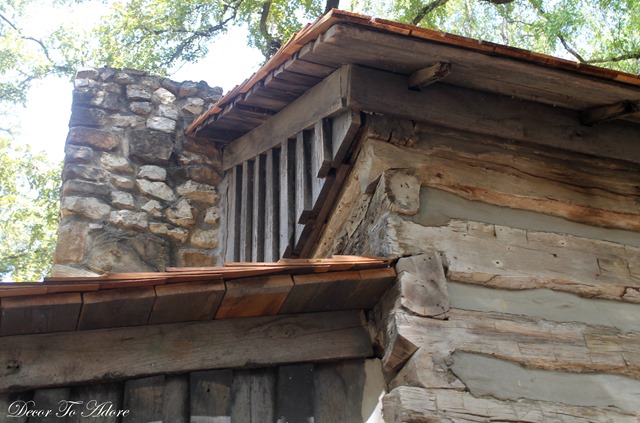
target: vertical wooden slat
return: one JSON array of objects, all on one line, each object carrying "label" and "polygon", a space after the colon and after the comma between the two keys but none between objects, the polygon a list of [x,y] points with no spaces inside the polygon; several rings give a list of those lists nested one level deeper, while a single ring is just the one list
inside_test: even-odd
[{"label": "vertical wooden slat", "polygon": [[189,377],[186,373],[182,375],[178,375],[166,376],[164,391],[163,412],[164,419],[163,422],[180,423],[190,423],[189,416]]},{"label": "vertical wooden slat", "polygon": [[241,197],[240,195],[242,178],[241,175],[241,166],[235,166],[229,170],[229,182],[227,198],[228,203],[227,214],[227,243],[225,257],[226,262],[234,262],[240,260],[239,256],[240,246],[239,242],[240,226],[240,203]]},{"label": "vertical wooden slat", "polygon": [[13,423],[27,423],[27,416],[20,413],[21,405],[28,401],[32,400],[32,392],[21,392],[19,393],[10,393],[0,394],[0,417],[7,416],[7,420]]},{"label": "vertical wooden slat", "polygon": [[314,394],[314,368],[313,364],[306,363],[304,364],[299,364],[280,366],[278,370],[276,413],[278,423],[295,422],[314,422],[313,398]]},{"label": "vertical wooden slat", "polygon": [[232,393],[231,421],[235,422],[258,423],[267,422],[271,423],[275,422],[275,418],[276,376],[274,368],[262,369],[240,370],[234,372],[233,380]]},{"label": "vertical wooden slat", "polygon": [[299,232],[310,216],[312,205],[311,178],[311,156],[310,152],[311,136],[311,131],[301,131],[296,138],[295,171],[295,199],[296,221],[299,224],[296,230],[296,236],[299,237]]},{"label": "vertical wooden slat", "polygon": [[331,129],[331,119],[320,119],[314,127],[312,142],[313,157],[312,166],[312,178],[322,178],[326,177],[331,166],[332,160]]},{"label": "vertical wooden slat", "polygon": [[162,421],[163,411],[164,388],[165,376],[156,376],[152,377],[125,381],[124,392],[124,401],[123,408],[131,411],[130,413],[122,419],[122,423],[144,423]]},{"label": "vertical wooden slat", "polygon": [[247,161],[242,164],[241,208],[240,206],[240,240],[239,261],[246,262],[252,261],[251,255],[252,251],[253,217],[253,177],[254,165],[253,161]]},{"label": "vertical wooden slat", "polygon": [[[33,416],[28,418],[28,423],[45,423],[58,420],[54,413],[58,412],[59,402],[62,400],[69,401],[70,388],[54,388],[50,389],[42,389],[36,390],[33,397],[34,405],[31,409],[46,410],[51,410],[50,416]],[[6,410],[0,410],[0,416],[4,417]],[[10,422],[12,418],[7,418]]]},{"label": "vertical wooden slat", "polygon": [[315,365],[314,374],[315,378],[314,389],[314,400],[315,422],[319,423],[324,422],[346,423],[358,421],[362,421],[362,407],[364,388],[366,378],[363,360],[344,360],[336,363],[323,363]]},{"label": "vertical wooden slat", "polygon": [[197,372],[190,373],[190,421],[205,422],[228,423],[231,421],[231,399],[232,371],[228,369],[224,370],[217,370]]},{"label": "vertical wooden slat", "polygon": [[253,205],[252,209],[253,215],[253,223],[252,227],[253,231],[252,242],[252,261],[257,262],[264,262],[264,256],[265,221],[265,160],[265,156],[260,155],[255,158],[254,171],[253,198]]},{"label": "vertical wooden slat", "polygon": [[280,257],[289,257],[293,249],[294,223],[294,215],[295,213],[294,204],[295,150],[296,140],[286,140],[281,144],[280,163],[280,208],[279,212],[280,220],[279,228],[280,236],[279,247]]},{"label": "vertical wooden slat", "polygon": [[333,161],[332,166],[337,168],[342,163],[354,137],[360,125],[361,120],[359,112],[352,110],[346,110],[346,111],[332,119],[331,128],[331,132]]},{"label": "vertical wooden slat", "polygon": [[[110,408],[113,410],[123,410],[122,398],[123,396],[123,383],[109,383],[107,384],[97,384],[85,385],[73,388],[71,394],[71,400],[83,402],[73,407],[78,413],[70,417],[67,421],[69,423],[80,423],[89,421],[92,423],[119,423],[121,418],[114,415],[110,415],[106,411]],[[51,421],[65,421],[62,419],[57,419]],[[105,413],[100,412],[105,410]],[[129,410],[133,412],[136,410]]]},{"label": "vertical wooden slat", "polygon": [[265,159],[265,217],[264,250],[264,262],[276,262],[280,257],[279,240],[279,225],[280,221],[279,217],[280,209],[279,187],[280,183],[279,174],[279,149],[273,148],[267,151]]}]

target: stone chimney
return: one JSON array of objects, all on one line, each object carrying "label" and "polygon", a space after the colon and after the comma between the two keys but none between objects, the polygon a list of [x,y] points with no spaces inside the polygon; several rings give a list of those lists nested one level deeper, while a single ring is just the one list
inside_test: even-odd
[{"label": "stone chimney", "polygon": [[218,247],[219,207],[219,186],[223,175],[220,150],[214,146],[184,137],[184,129],[201,113],[222,95],[221,87],[211,88],[204,82],[177,82],[132,70],[105,69],[79,71],[76,77],[62,179],[59,236],[54,258],[52,276],[76,276],[107,272],[162,271],[169,266],[212,266],[220,263]]}]

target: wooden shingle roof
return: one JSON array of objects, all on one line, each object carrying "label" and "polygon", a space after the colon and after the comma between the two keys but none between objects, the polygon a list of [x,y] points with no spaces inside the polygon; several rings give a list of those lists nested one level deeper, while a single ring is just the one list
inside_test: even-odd
[{"label": "wooden shingle roof", "polygon": [[274,263],[226,263],[224,267],[210,268],[169,268],[164,272],[142,273],[114,273],[92,278],[49,278],[41,283],[0,283],[0,336],[133,326],[152,324],[325,311],[369,309],[373,307],[395,278],[395,271],[389,259],[348,256],[337,256],[330,259],[306,259],[284,260]]}]

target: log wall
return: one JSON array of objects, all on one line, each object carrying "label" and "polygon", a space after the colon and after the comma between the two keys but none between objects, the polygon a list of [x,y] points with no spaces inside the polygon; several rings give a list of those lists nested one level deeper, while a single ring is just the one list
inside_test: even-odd
[{"label": "log wall", "polygon": [[640,175],[634,160],[608,159],[525,143],[507,142],[468,130],[451,129],[385,116],[367,115],[359,155],[314,254],[319,257],[335,254],[366,254],[400,258],[396,267],[398,280],[372,314],[389,390],[383,401],[385,422],[463,421],[577,421],[636,422],[640,415]]}]

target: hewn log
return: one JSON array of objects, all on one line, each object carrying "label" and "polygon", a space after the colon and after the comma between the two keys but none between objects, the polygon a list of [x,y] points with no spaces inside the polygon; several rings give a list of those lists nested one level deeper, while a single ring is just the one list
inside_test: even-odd
[{"label": "hewn log", "polygon": [[0,347],[0,392],[24,390],[36,388],[131,378],[163,373],[176,373],[194,371],[201,369],[232,368],[262,365],[368,357],[373,353],[365,320],[361,312],[347,311],[280,316],[234,319],[205,322],[183,323],[91,331],[4,337]]},{"label": "hewn log", "polygon": [[617,103],[588,109],[580,113],[580,120],[582,124],[590,126],[606,121],[628,116],[628,115],[640,113],[640,101],[624,101]]},{"label": "hewn log", "polygon": [[449,302],[443,265],[438,253],[433,252],[398,259],[396,267],[400,292],[400,304],[406,309],[420,316],[444,319],[448,318]]},{"label": "hewn log", "polygon": [[442,62],[438,62],[430,66],[421,69],[411,74],[408,79],[408,84],[409,88],[417,90],[423,89],[432,84],[442,80],[451,74],[452,67],[450,63]]}]

